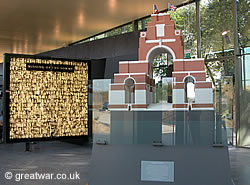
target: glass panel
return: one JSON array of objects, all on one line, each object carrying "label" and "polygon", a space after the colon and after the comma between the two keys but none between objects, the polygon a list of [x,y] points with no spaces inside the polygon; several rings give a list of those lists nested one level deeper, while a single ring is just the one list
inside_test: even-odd
[{"label": "glass panel", "polygon": [[242,57],[241,55],[242,68],[241,73],[242,71],[242,88],[240,94],[240,122],[238,136],[239,141],[238,139],[239,146],[248,147],[250,147],[250,93],[250,41],[250,31],[249,33],[250,28],[249,19],[245,17],[249,17],[249,0],[243,0],[238,2],[238,20],[239,24],[238,25],[239,43],[242,48],[241,51]]},{"label": "glass panel", "polygon": [[243,54],[241,58],[242,62],[242,82],[243,90],[246,90],[250,83],[250,62],[249,64],[250,58],[250,47],[242,49],[242,54]]},{"label": "glass panel", "polygon": [[234,91],[233,86],[233,77],[231,76],[221,76],[221,78],[217,80],[216,89],[216,116],[217,114],[216,121],[216,139],[217,143],[223,143],[233,145],[235,137],[235,130],[233,116],[233,109],[234,111],[233,102]]},{"label": "glass panel", "polygon": [[186,58],[190,58],[190,57],[195,55],[196,53],[196,44],[197,40],[196,33],[196,14],[195,3],[193,3],[188,5],[179,8],[178,7],[176,11],[170,11],[171,19],[174,20],[175,24],[176,30],[181,30],[182,32],[183,39],[184,43],[184,47],[185,53],[191,54]]},{"label": "glass panel", "polygon": [[110,141],[110,111],[108,110],[109,100],[108,95],[109,97],[109,85],[112,81],[109,79],[106,79],[102,80],[93,80],[93,106],[92,104],[93,112],[93,119],[92,123],[93,127],[93,133],[94,133],[93,137],[94,143],[99,142],[105,142],[109,143]]},{"label": "glass panel", "polygon": [[163,103],[162,108],[163,106],[162,119],[162,143],[165,145],[174,145],[175,143],[175,133],[176,129],[175,122],[175,111],[172,110],[172,98],[173,92],[172,94],[173,87],[173,83],[174,79],[171,77],[164,77],[162,79],[161,96],[161,102]]},{"label": "glass panel", "polygon": [[236,144],[234,142],[235,137],[236,138],[234,122],[233,112],[234,108],[233,110],[234,103],[233,102],[234,95],[233,80],[233,76],[223,76],[221,79],[221,105],[222,103],[221,110],[222,108],[221,116],[223,120],[222,124],[222,128],[225,132],[226,129],[226,133],[223,133],[223,138],[226,138],[227,136],[227,143],[230,145]]},{"label": "glass panel", "polygon": [[209,62],[206,63],[207,69],[207,76],[213,81],[214,91],[214,102],[216,115],[215,138],[215,142],[218,144],[224,144],[235,145],[236,134],[235,131],[236,131],[234,121],[234,92],[234,63],[232,59],[228,60],[225,60]]},{"label": "glass panel", "polygon": [[214,55],[220,54],[220,56],[226,56],[233,53],[228,53],[233,47],[233,27],[232,4],[232,0],[211,0],[209,1],[205,0],[201,0],[201,31],[202,57],[210,57]]},{"label": "glass panel", "polygon": [[239,145],[245,147],[250,147],[250,113],[249,115],[250,109],[250,53],[250,47],[244,49],[243,56],[241,57],[242,67],[242,87],[240,99],[240,108],[241,106],[240,112],[241,116],[240,117],[239,136]]},{"label": "glass panel", "polygon": [[[156,87],[155,91],[162,95],[158,102],[149,104],[146,108],[138,107],[138,95],[139,91],[135,90],[135,103],[125,103],[125,85],[118,84],[114,87],[111,79],[102,80],[93,80],[93,111],[94,143],[105,144],[145,144],[156,145],[160,144],[167,145],[197,145],[210,146],[214,144],[227,144],[227,131],[230,132],[229,126],[233,127],[231,118],[232,116],[232,105],[227,102],[232,99],[225,99],[229,94],[232,83],[232,77],[227,77],[223,78],[223,85],[221,85],[221,100],[222,110],[224,117],[217,113],[218,106],[214,111],[213,107],[209,108],[195,108],[194,102],[185,103],[183,108],[173,106],[176,97],[184,99],[184,88],[181,97],[174,87],[177,81],[171,77],[163,77],[161,86]],[[199,103],[199,91],[195,91],[197,96],[195,100]],[[215,100],[218,99],[219,92],[214,91]]]}]

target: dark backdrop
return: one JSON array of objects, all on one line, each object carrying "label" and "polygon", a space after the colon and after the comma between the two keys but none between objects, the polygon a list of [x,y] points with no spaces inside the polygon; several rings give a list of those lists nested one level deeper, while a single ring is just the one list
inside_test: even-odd
[{"label": "dark backdrop", "polygon": [[91,60],[91,79],[106,79],[113,78],[113,74],[119,72],[119,61],[127,61],[131,60],[134,61],[138,60],[139,36],[139,31],[135,31],[137,32],[133,32],[111,37],[106,38],[79,44],[45,52],[38,54],[40,56],[48,56],[52,57],[61,58],[80,59]]}]

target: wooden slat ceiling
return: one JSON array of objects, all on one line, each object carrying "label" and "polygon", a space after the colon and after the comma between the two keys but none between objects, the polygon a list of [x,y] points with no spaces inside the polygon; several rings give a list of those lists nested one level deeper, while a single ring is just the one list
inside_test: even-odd
[{"label": "wooden slat ceiling", "polygon": [[70,43],[90,36],[136,19],[143,17],[152,13],[152,5],[156,4],[159,10],[163,10],[167,8],[169,2],[177,6],[192,1],[190,0],[0,0],[0,61],[2,61],[2,53],[13,53],[34,54],[64,46]]}]

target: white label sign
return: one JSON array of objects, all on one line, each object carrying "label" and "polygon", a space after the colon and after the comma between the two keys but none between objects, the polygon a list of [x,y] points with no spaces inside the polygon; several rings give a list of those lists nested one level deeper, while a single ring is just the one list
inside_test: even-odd
[{"label": "white label sign", "polygon": [[172,161],[141,161],[141,181],[147,181],[170,182],[174,182],[174,162]]},{"label": "white label sign", "polygon": [[164,27],[165,29],[165,24],[157,24],[156,27],[156,33],[157,37],[164,37],[165,35],[165,31]]}]

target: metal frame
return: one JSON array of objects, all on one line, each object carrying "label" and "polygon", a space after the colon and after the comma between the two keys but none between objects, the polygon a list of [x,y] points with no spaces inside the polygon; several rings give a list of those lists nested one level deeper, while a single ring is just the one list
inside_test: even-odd
[{"label": "metal frame", "polygon": [[235,70],[235,103],[236,101],[235,110],[235,115],[236,133],[236,145],[238,148],[240,140],[239,134],[240,126],[240,104],[241,106],[240,98],[240,94],[242,86],[241,85],[241,63],[238,39],[238,30],[237,11],[237,2],[236,0],[232,0],[233,19],[234,31],[234,52]]},{"label": "metal frame", "polygon": [[234,59],[234,56],[226,56],[222,57],[209,59],[205,59],[205,62],[209,62],[218,61],[222,60],[221,61],[225,60]]},{"label": "metal frame", "polygon": [[[14,139],[9,139],[9,117],[10,119],[9,110],[9,104],[10,100],[9,96],[10,78],[10,57],[25,58],[40,59],[55,60],[70,61],[68,60],[75,62],[83,62],[88,64],[88,79],[90,82],[91,78],[91,68],[90,61],[88,60],[71,59],[67,58],[57,58],[40,56],[32,55],[14,54],[11,54],[7,53],[9,54],[4,54],[3,71],[3,142],[6,143],[24,142],[41,141],[61,140],[78,139],[83,139],[87,141],[92,134],[92,112],[91,114],[92,106],[92,98],[88,103],[88,135],[78,136],[66,136],[58,137],[36,138]],[[89,95],[92,91],[88,88],[89,90],[88,97],[92,97]],[[90,84],[89,82],[88,85]]]},{"label": "metal frame", "polygon": [[201,36],[200,21],[200,0],[197,0],[196,3],[196,24],[197,40],[197,57],[200,58],[201,58]]}]

